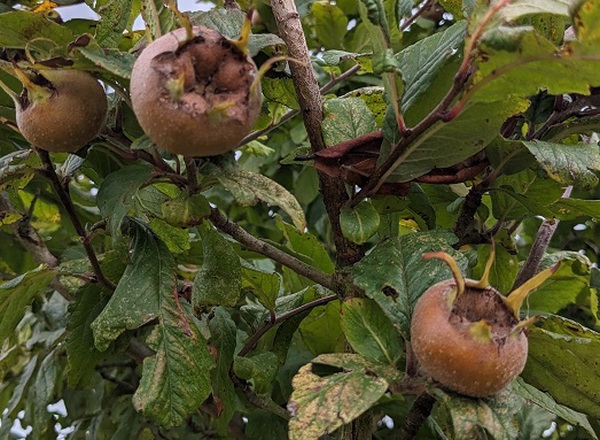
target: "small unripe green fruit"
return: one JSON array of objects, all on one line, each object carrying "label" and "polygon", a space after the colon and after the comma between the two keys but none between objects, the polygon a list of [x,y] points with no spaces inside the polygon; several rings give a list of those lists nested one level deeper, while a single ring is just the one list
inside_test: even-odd
[{"label": "small unripe green fruit", "polygon": [[255,81],[257,70],[253,61],[229,40],[216,31],[202,26],[194,26],[192,30],[194,36],[186,41],[186,30],[182,28],[160,37],[143,50],[134,65],[131,81],[131,97],[133,109],[144,132],[161,148],[170,152],[187,156],[213,156],[232,150],[250,131],[260,112],[262,97],[259,81]]},{"label": "small unripe green fruit", "polygon": [[482,397],[493,395],[501,390],[521,373],[527,360],[528,342],[525,331],[519,328],[515,329],[519,323],[512,310],[507,306],[500,293],[492,287],[483,288],[467,287],[465,291],[455,299],[456,283],[452,278],[436,284],[427,290],[418,300],[413,313],[411,325],[411,341],[413,351],[423,373],[447,388],[469,396]]},{"label": "small unripe green fruit", "polygon": [[74,152],[95,138],[104,125],[107,113],[107,98],[103,88],[96,79],[87,73],[75,70],[43,70],[38,74],[44,77],[47,83],[33,86],[45,91],[42,98],[31,87],[26,84],[21,95],[18,100],[16,116],[17,125],[22,135],[34,146],[52,152]]}]

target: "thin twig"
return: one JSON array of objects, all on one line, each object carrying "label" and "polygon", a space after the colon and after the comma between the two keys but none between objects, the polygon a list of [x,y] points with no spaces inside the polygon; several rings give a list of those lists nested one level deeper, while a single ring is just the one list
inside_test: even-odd
[{"label": "thin twig", "polygon": [[257,238],[229,219],[217,209],[213,209],[209,218],[212,223],[220,230],[230,235],[236,240],[250,250],[266,256],[288,267],[297,273],[331,290],[335,290],[336,284],[333,277],[310,265],[305,263],[298,259]]},{"label": "thin twig", "polygon": [[[29,217],[25,217],[20,220],[11,224],[11,227],[17,238],[24,248],[32,257],[34,261],[39,264],[44,264],[51,268],[58,266],[58,259],[50,252],[39,233],[31,226]],[[16,212],[11,203],[6,193],[3,190],[0,194],[0,213],[7,213]]]},{"label": "thin twig", "polygon": [[68,193],[61,183],[55,171],[54,166],[47,151],[40,149],[35,149],[42,162],[45,171],[44,175],[50,180],[55,192],[61,201],[76,231],[80,238],[98,282],[111,291],[114,291],[116,286],[104,276],[92,245],[86,240],[87,236],[86,232],[78,218]]},{"label": "thin twig", "polygon": [[284,408],[279,405],[268,396],[264,395],[260,396],[252,391],[247,383],[234,374],[230,374],[232,381],[236,387],[250,403],[259,408],[264,409],[278,416],[284,420],[288,421],[291,417],[290,413]]},{"label": "thin twig", "polygon": [[313,300],[285,313],[281,314],[280,316],[270,320],[263,325],[252,337],[248,339],[238,354],[238,356],[245,356],[254,349],[260,338],[272,328],[291,317],[328,303],[338,298],[338,295],[333,294]]},{"label": "thin twig", "polygon": [[422,392],[414,402],[406,418],[403,430],[400,436],[400,440],[410,440],[414,439],[425,422],[431,413],[436,402],[435,398],[426,392]]},{"label": "thin twig", "polygon": [[403,32],[422,15],[425,11],[431,7],[434,2],[434,0],[426,0],[421,6],[413,15],[405,20],[400,27],[400,31]]},{"label": "thin twig", "polygon": [[195,195],[198,191],[197,167],[196,162],[194,158],[190,157],[191,158],[186,158],[186,168],[188,191],[190,195]]},{"label": "thin twig", "polygon": [[[293,0],[272,0],[271,4],[276,23],[281,37],[287,45],[289,56],[299,62],[290,64],[290,69],[298,101],[312,151],[316,152],[326,148],[321,125],[323,117],[323,106],[321,93],[315,73],[313,69],[300,17]],[[363,255],[361,249],[342,234],[339,217],[342,208],[348,200],[345,184],[341,179],[335,179],[319,172],[320,190],[329,219],[336,248],[336,261],[339,266],[347,266],[359,261]]]},{"label": "thin twig", "polygon": [[[553,236],[560,222],[558,219],[547,219],[542,222],[539,228],[527,258],[523,264],[518,274],[511,290],[513,290],[520,286],[535,275],[539,270],[539,266]],[[569,198],[573,188],[572,186],[568,186],[563,193],[562,198]]]},{"label": "thin twig", "polygon": [[420,145],[414,141],[435,124],[441,122],[448,122],[456,117],[464,107],[464,102],[452,108],[449,107],[464,89],[471,75],[472,70],[473,52],[485,28],[494,15],[503,7],[507,5],[511,0],[502,0],[490,8],[486,14],[478,24],[465,49],[463,61],[456,74],[452,86],[446,95],[432,111],[420,122],[413,128],[409,129],[380,166],[374,172],[365,186],[353,198],[351,204],[355,206],[363,199],[375,193],[388,178],[413,152]]}]

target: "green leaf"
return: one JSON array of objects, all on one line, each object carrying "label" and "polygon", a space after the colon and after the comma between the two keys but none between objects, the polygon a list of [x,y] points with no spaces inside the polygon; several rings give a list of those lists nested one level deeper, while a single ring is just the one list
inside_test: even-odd
[{"label": "green leaf", "polygon": [[471,87],[472,100],[480,102],[498,101],[502,97],[508,97],[515,102],[536,94],[543,88],[552,95],[571,93],[589,94],[589,87],[597,84],[597,71],[600,61],[581,53],[576,42],[567,50],[557,51],[556,46],[541,36],[532,27],[523,27],[515,28],[503,27],[487,33],[488,37],[482,47],[485,52],[485,57],[481,57],[477,66],[478,72]]},{"label": "green leaf", "polygon": [[398,329],[404,338],[408,340],[411,316],[415,303],[424,291],[441,280],[450,278],[451,274],[446,264],[436,259],[424,260],[421,255],[428,252],[442,251],[454,256],[460,267],[464,268],[467,260],[450,246],[455,242],[455,237],[448,232],[437,230],[424,233],[414,233],[398,238],[386,240],[379,244],[353,268],[353,278],[356,285],[365,290],[365,294],[376,301]]},{"label": "green leaf", "polygon": [[344,335],[341,328],[340,311],[341,309],[339,301],[335,300],[330,302],[324,306],[316,307],[304,318],[299,326],[299,331],[302,337],[302,340],[308,349],[315,355],[340,351],[343,349],[345,341]]},{"label": "green leaf", "polygon": [[237,376],[243,379],[251,381],[255,391],[260,394],[265,394],[270,392],[272,384],[276,377],[279,371],[279,360],[275,353],[271,352],[263,352],[252,356],[246,357],[237,356],[234,360],[234,371]]},{"label": "green leaf", "polygon": [[[504,246],[497,244],[495,250],[495,257],[490,272],[490,285],[495,288],[503,294],[506,295],[510,292],[519,269],[517,257],[506,250]],[[474,267],[471,275],[473,279],[481,279],[491,249],[491,245],[479,245],[477,249],[477,265]]]},{"label": "green leaf", "polygon": [[152,172],[152,166],[145,164],[140,164],[123,168],[107,176],[100,186],[97,196],[97,203],[102,216],[107,219],[110,232],[114,240],[119,234],[119,230],[123,219],[132,207],[134,202],[134,197],[142,185],[149,180]]},{"label": "green leaf", "polygon": [[420,96],[425,93],[448,59],[453,56],[462,44],[466,33],[466,21],[460,21],[443,31],[418,41],[399,52],[396,56],[402,73],[402,77],[405,82],[405,91],[402,101],[402,107],[404,111],[413,105]]},{"label": "green leaf", "polygon": [[228,38],[236,38],[240,36],[240,32],[244,21],[245,16],[244,12],[239,9],[231,9],[215,8],[205,12],[198,12],[190,14],[190,21],[195,25],[202,25],[210,28],[216,30],[224,36]]},{"label": "green leaf", "polygon": [[23,317],[27,309],[34,297],[44,292],[57,273],[56,271],[45,269],[41,267],[32,271],[28,272],[0,285],[0,315],[2,318],[0,321],[0,343],[4,342],[6,338],[12,337],[16,327]]},{"label": "green leaf", "polygon": [[31,358],[23,369],[18,379],[18,381],[8,402],[4,411],[6,411],[7,415],[12,417],[14,412],[19,406],[23,398],[23,395],[36,369],[38,361],[38,355],[36,354]]},{"label": "green leaf", "polygon": [[101,287],[96,284],[90,284],[82,288],[78,293],[77,302],[72,306],[71,315],[67,327],[68,334],[66,343],[68,368],[67,373],[69,387],[79,389],[86,388],[96,371],[95,366],[106,354],[97,350],[94,345],[94,337],[91,327],[91,323],[100,313],[107,303],[108,297],[103,296]]},{"label": "green leaf", "polygon": [[533,313],[557,313],[564,308],[572,304],[577,304],[577,298],[583,295],[589,297],[592,293],[589,286],[591,262],[583,255],[576,254],[561,258],[561,267],[546,282],[529,295],[525,305],[527,309]]},{"label": "green leaf", "polygon": [[592,217],[596,219],[600,218],[600,200],[585,200],[568,198],[570,199],[559,199],[551,206],[556,217],[561,220],[572,220],[584,216]]},{"label": "green leaf", "polygon": [[179,228],[190,227],[201,223],[203,219],[209,216],[211,212],[211,208],[207,199],[202,194],[197,194],[190,196],[186,193],[182,193],[177,197],[163,202],[161,206],[161,214],[163,219],[171,225]]},{"label": "green leaf", "polygon": [[96,347],[101,351],[105,350],[111,342],[127,329],[135,329],[157,318],[163,301],[165,297],[173,298],[175,286],[175,263],[172,255],[164,243],[145,226],[139,222],[130,220],[128,233],[132,236],[130,247],[131,251],[131,260],[117,286],[107,305],[97,318],[91,324],[94,335]]},{"label": "green leaf", "polygon": [[491,193],[493,216],[498,219],[509,220],[519,220],[534,215],[544,215],[548,218],[552,218],[552,210],[549,205],[557,202],[564,190],[551,179],[542,179],[533,170],[526,170],[522,172],[507,176],[501,176],[497,179],[495,184],[496,188]]},{"label": "green leaf", "polygon": [[326,101],[324,108],[324,119],[322,123],[323,133],[325,143],[330,146],[349,140],[376,130],[375,117],[365,102],[359,98],[337,98]]},{"label": "green leaf", "polygon": [[157,218],[154,218],[150,221],[149,226],[154,233],[165,243],[170,252],[177,254],[185,252],[191,248],[190,243],[189,234],[186,230],[171,226],[171,225]]},{"label": "green leaf", "polygon": [[258,199],[271,205],[279,206],[285,213],[289,215],[292,221],[298,230],[303,230],[306,226],[306,220],[301,206],[294,196],[281,185],[265,176],[260,174],[248,171],[241,170],[231,174],[218,175],[218,178],[220,182],[242,206],[251,206],[255,204]]},{"label": "green leaf", "polygon": [[221,410],[217,422],[217,429],[221,435],[226,435],[229,423],[236,411],[236,407],[237,399],[234,387],[230,377],[230,370],[233,363],[234,354],[236,346],[236,336],[237,330],[236,325],[226,310],[221,307],[218,307],[213,310],[214,317],[209,321],[209,326],[211,335],[210,342],[211,346],[216,350],[216,368],[212,370],[211,374],[213,391],[213,396],[217,405]]},{"label": "green leaf", "polygon": [[242,291],[245,293],[252,293],[264,307],[271,311],[275,310],[276,301],[282,290],[282,280],[280,275],[276,272],[268,272],[257,268],[247,263],[244,263],[241,270],[242,282]]},{"label": "green leaf", "polygon": [[267,100],[282,104],[291,109],[299,110],[299,106],[296,95],[292,79],[290,78],[277,78],[275,79],[266,77],[261,80],[262,92]]},{"label": "green leaf", "polygon": [[245,427],[244,434],[248,440],[281,439],[286,439],[288,435],[288,429],[287,422],[277,415],[267,410],[259,409],[252,411],[248,417],[248,422]]},{"label": "green leaf", "polygon": [[395,182],[406,182],[427,173],[435,168],[443,168],[452,166],[472,156],[482,150],[493,140],[498,136],[498,131],[508,116],[524,111],[528,108],[525,102],[503,100],[494,102],[481,102],[471,103],[454,119],[448,123],[438,122],[407,147],[396,163],[397,167],[388,180]]},{"label": "green leaf", "polygon": [[367,358],[377,362],[394,366],[403,355],[404,350],[400,335],[389,319],[375,301],[364,298],[350,298],[342,303],[341,327],[348,341],[355,352]]},{"label": "green leaf", "polygon": [[518,432],[514,418],[524,403],[523,399],[509,389],[505,390],[491,398],[485,399],[475,399],[445,392],[437,388],[435,393],[439,403],[449,411],[452,419],[454,430],[453,438],[464,439],[487,438],[488,434],[492,439],[503,440],[511,440],[517,438]]},{"label": "green leaf", "polygon": [[355,243],[361,244],[364,243],[376,233],[380,224],[380,217],[377,211],[369,201],[365,201],[352,208],[346,207],[342,208],[340,214],[340,225],[344,236]]},{"label": "green leaf", "polygon": [[114,48],[118,46],[123,37],[123,30],[128,22],[131,11],[131,0],[108,0],[106,1],[98,1],[92,4],[97,12],[101,17],[96,27],[95,39],[104,47],[109,48]]},{"label": "green leaf", "polygon": [[387,107],[384,96],[384,88],[377,86],[369,86],[355,89],[342,96],[342,98],[357,97],[364,101],[367,105],[367,106],[375,116],[375,122],[377,127],[381,126],[384,120]]},{"label": "green leaf", "polygon": [[284,222],[281,217],[277,217],[277,226],[283,233],[286,239],[286,243],[287,247],[299,255],[300,259],[308,262],[328,274],[333,273],[335,268],[334,264],[331,259],[324,246],[316,237],[308,232],[301,233],[290,225]]},{"label": "green leaf", "polygon": [[208,306],[218,305],[229,307],[235,306],[240,299],[241,291],[241,265],[239,256],[225,238],[209,224],[199,228],[203,247],[203,265],[195,277],[192,292],[192,304],[195,309],[202,309]]},{"label": "green leaf", "polygon": [[584,48],[585,52],[598,53],[598,43],[600,40],[600,33],[598,30],[596,25],[600,16],[600,8],[597,0],[589,0],[578,2],[575,8],[573,8],[573,24],[577,35]]},{"label": "green leaf", "polygon": [[462,0],[440,0],[439,2],[442,7],[456,18],[462,17],[463,13],[462,2]]},{"label": "green leaf", "polygon": [[532,402],[564,420],[568,423],[574,426],[580,426],[594,439],[598,438],[585,415],[558,403],[548,394],[524,382],[521,378],[518,378],[512,385],[513,390],[524,398]]},{"label": "green leaf", "polygon": [[575,185],[580,187],[585,190],[589,190],[595,187],[598,183],[598,178],[594,172],[600,171],[600,153],[598,145],[590,144],[583,144],[567,145],[538,141],[522,142],[534,156],[541,166],[553,180],[566,185]]},{"label": "green leaf", "polygon": [[8,48],[21,49],[29,48],[30,50],[48,54],[51,49],[55,49],[54,43],[60,47],[66,46],[69,42],[73,41],[75,37],[69,29],[54,22],[46,18],[44,14],[25,11],[13,11],[0,14],[0,47]]},{"label": "green leaf", "polygon": [[[206,12],[193,12],[188,14],[191,22],[196,25],[203,25],[216,30],[226,37],[233,39],[239,38],[245,17],[244,12],[239,9],[232,9],[214,8]],[[278,36],[273,34],[251,34],[249,39],[248,48],[250,56],[255,56],[264,48],[272,46],[281,46],[285,45],[284,41]]]},{"label": "green leaf", "polygon": [[311,12],[315,21],[315,25],[316,36],[325,49],[341,49],[343,46],[344,37],[347,31],[348,19],[343,11],[337,6],[326,1],[319,1],[312,3]]},{"label": "green leaf", "polygon": [[48,405],[54,403],[56,399],[55,393],[58,386],[59,368],[58,359],[57,350],[53,350],[46,356],[40,364],[35,379],[28,389],[28,400],[30,405],[27,409],[32,420],[32,424],[36,434],[42,438],[47,435],[49,431],[54,435],[54,421],[47,409]]},{"label": "green leaf", "polygon": [[[370,408],[383,396],[389,385],[386,379],[373,374],[374,370],[372,363],[356,354],[336,354],[318,356],[312,363],[302,366],[293,379],[292,383],[294,390],[289,401],[288,406],[293,416],[289,423],[289,430],[290,440],[316,440],[326,434],[331,433],[342,425],[350,423]],[[338,368],[338,372],[327,375],[318,374],[318,364],[331,365]]]},{"label": "green leaf", "polygon": [[214,366],[214,361],[208,349],[206,342],[192,318],[175,299],[173,292],[161,294],[160,307],[158,313],[159,323],[153,331],[148,341],[151,348],[156,351],[156,355],[144,359],[141,382],[132,399],[134,407],[157,424],[170,428],[180,424],[197,409],[200,405],[211,394],[211,370]]},{"label": "green leaf", "polygon": [[527,363],[522,375],[525,381],[539,389],[546,392],[559,403],[595,418],[600,417],[600,368],[597,361],[600,357],[600,334],[586,328],[575,322],[556,316],[541,319],[529,332],[529,354]]},{"label": "green leaf", "polygon": [[496,18],[500,21],[512,21],[518,18],[531,15],[549,14],[568,17],[573,3],[571,0],[546,0],[541,2],[533,0],[527,0],[507,4],[506,6],[500,9]]},{"label": "green leaf", "polygon": [[135,57],[132,54],[112,48],[103,48],[94,44],[86,47],[81,47],[77,49],[84,57],[98,67],[119,77],[127,80],[131,78],[131,72],[135,61]]},{"label": "green leaf", "polygon": [[171,9],[161,0],[141,0],[141,14],[152,40],[156,39],[172,30],[175,25],[175,15]]}]

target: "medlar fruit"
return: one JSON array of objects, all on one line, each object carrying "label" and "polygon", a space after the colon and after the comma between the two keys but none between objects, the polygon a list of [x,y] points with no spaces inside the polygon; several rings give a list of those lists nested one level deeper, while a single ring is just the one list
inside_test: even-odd
[{"label": "medlar fruit", "polygon": [[429,288],[419,299],[414,310],[411,323],[411,337],[412,349],[422,372],[447,388],[468,396],[481,397],[493,395],[501,390],[521,373],[526,363],[528,350],[526,328],[535,318],[522,321],[518,318],[521,305],[529,293],[543,283],[559,266],[545,270],[505,297],[493,287],[489,286],[487,281],[493,255],[492,253],[482,280],[478,281],[463,279],[457,264],[450,255],[442,253],[425,254],[423,258],[441,258],[450,265],[455,278],[442,281]]},{"label": "medlar fruit", "polygon": [[26,73],[15,66],[15,73],[24,85],[23,90],[19,96],[4,88],[15,101],[17,125],[22,135],[34,146],[52,152],[74,152],[95,138],[105,123],[107,112],[107,99],[104,89],[94,77],[83,71],[54,69],[31,73]]},{"label": "medlar fruit", "polygon": [[157,39],[144,49],[134,64],[131,81],[131,96],[133,109],[143,130],[161,149],[188,156],[211,156],[224,153],[236,147],[243,137],[248,134],[259,114],[262,103],[260,83],[256,78],[257,69],[251,58],[246,54],[245,47],[241,47],[214,30],[201,26],[192,26],[173,31]]}]

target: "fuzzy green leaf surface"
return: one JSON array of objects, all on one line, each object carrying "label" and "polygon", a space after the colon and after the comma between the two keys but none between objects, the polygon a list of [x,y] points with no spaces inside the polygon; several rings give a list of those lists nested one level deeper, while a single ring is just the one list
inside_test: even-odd
[{"label": "fuzzy green leaf surface", "polygon": [[268,204],[280,207],[291,219],[298,230],[303,230],[306,225],[306,221],[302,207],[294,196],[281,185],[265,176],[249,171],[241,170],[234,173],[222,175],[218,176],[220,182],[242,206],[251,206],[257,203],[257,201],[262,201]]},{"label": "fuzzy green leaf surface", "polygon": [[113,238],[118,236],[122,220],[133,206],[134,202],[134,197],[142,185],[149,180],[152,170],[150,165],[143,164],[126,167],[108,175],[99,187],[97,198],[98,207],[103,217],[107,218],[109,229]]},{"label": "fuzzy green leaf surface", "polygon": [[580,412],[595,418],[600,417],[600,367],[597,362],[600,357],[600,334],[584,327],[577,323],[557,316],[542,319],[537,325],[531,328],[529,334],[529,354],[527,363],[522,375],[525,381],[550,395],[558,402]]},{"label": "fuzzy green leaf surface", "polygon": [[164,298],[173,296],[176,284],[174,268],[175,264],[173,257],[164,243],[144,225],[135,221],[129,221],[129,232],[132,238],[130,243],[131,255],[131,260],[118,284],[107,305],[91,325],[94,335],[96,347],[103,352],[111,342],[127,329],[135,329],[157,318]]},{"label": "fuzzy green leaf surface", "polygon": [[541,166],[553,180],[565,185],[575,185],[586,190],[594,188],[598,183],[598,178],[596,174],[600,169],[600,151],[598,145],[586,144],[565,145],[539,141],[522,142],[535,157]]},{"label": "fuzzy green leaf surface", "polygon": [[429,252],[443,251],[455,256],[460,267],[464,268],[466,264],[465,258],[450,247],[455,239],[452,234],[441,231],[432,231],[424,233],[414,233],[405,236],[384,241],[378,245],[362,260],[353,267],[353,277],[355,284],[365,290],[365,294],[370,298],[374,299],[385,312],[404,337],[408,338],[412,310],[416,302],[422,293],[437,282],[451,277],[450,272],[446,264],[437,259],[423,260],[422,255]]},{"label": "fuzzy green leaf surface", "polygon": [[370,202],[365,201],[352,208],[342,208],[340,214],[340,225],[344,236],[355,243],[360,244],[364,243],[376,233],[380,224],[380,217],[377,211]]},{"label": "fuzzy green leaf surface", "polygon": [[341,327],[349,343],[355,352],[367,358],[393,367],[403,354],[403,347],[400,334],[378,304],[373,300],[366,298],[350,298],[342,303],[341,318]]},{"label": "fuzzy green leaf surface", "polygon": [[241,292],[241,262],[235,251],[222,235],[206,223],[200,230],[203,246],[203,264],[195,277],[192,292],[192,303],[195,309],[213,305],[232,307],[238,302]]},{"label": "fuzzy green leaf surface", "polygon": [[0,285],[0,316],[2,316],[0,323],[0,342],[4,342],[5,339],[12,336],[17,325],[24,315],[28,307],[35,296],[43,293],[53,279],[56,275],[56,271],[40,268],[35,270],[28,272]]},{"label": "fuzzy green leaf surface", "polygon": [[367,105],[362,99],[356,98],[336,98],[326,102],[324,108],[324,119],[322,123],[324,139],[326,144],[330,146],[343,142],[374,131],[376,130],[375,117]]},{"label": "fuzzy green leaf surface", "polygon": [[[288,405],[293,415],[289,427],[290,440],[315,440],[327,433],[332,432],[343,424],[349,423],[370,408],[385,392],[389,385],[385,378],[372,374],[365,374],[371,370],[370,362],[358,355],[340,353],[319,356],[310,363],[301,367],[293,380],[293,386],[294,390]],[[332,365],[337,368],[329,375],[317,374],[318,364]],[[346,360],[352,361],[352,365],[346,365]]]}]

